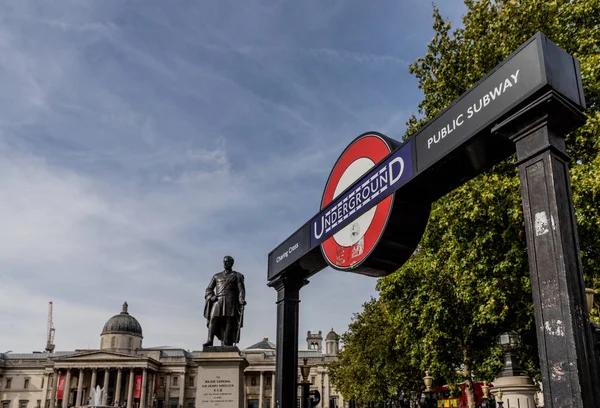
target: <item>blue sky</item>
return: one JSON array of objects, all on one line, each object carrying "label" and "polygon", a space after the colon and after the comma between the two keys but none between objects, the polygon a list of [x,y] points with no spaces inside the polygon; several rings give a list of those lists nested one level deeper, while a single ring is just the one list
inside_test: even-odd
[{"label": "blue sky", "polygon": [[[42,350],[45,344],[47,301],[54,301],[57,350],[98,347],[103,324],[127,302],[144,329],[144,346],[170,345],[197,351],[205,339],[204,290],[212,274],[221,270],[223,256],[230,253],[236,260],[235,268],[246,275],[247,313],[240,346],[245,347],[266,336],[275,339],[275,291],[266,286],[266,254],[316,212],[329,170],[345,146],[358,135],[371,129],[399,138],[422,96],[407,66],[423,53],[432,36],[431,2],[422,0],[190,1],[176,0],[104,1],[62,0],[58,2],[17,0],[0,3],[0,214],[0,352]],[[301,348],[306,330],[343,332],[362,304],[375,294],[375,279],[327,269],[314,276],[301,293],[300,322]],[[460,0],[438,0],[443,15],[457,24],[465,8]]]}]

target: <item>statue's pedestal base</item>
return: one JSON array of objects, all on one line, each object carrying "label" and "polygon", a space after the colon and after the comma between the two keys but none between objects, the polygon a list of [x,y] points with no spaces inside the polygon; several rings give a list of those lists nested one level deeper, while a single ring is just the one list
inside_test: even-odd
[{"label": "statue's pedestal base", "polygon": [[[205,347],[203,352],[200,353],[200,357],[193,359],[198,365],[198,369],[196,389],[196,408],[244,408],[244,369],[248,366],[248,362],[240,353],[237,347],[212,346],[210,347]],[[216,351],[218,349],[224,351]]]},{"label": "statue's pedestal base", "polygon": [[528,376],[522,375],[524,376],[509,376],[496,378],[493,382],[494,386],[491,389],[491,393],[496,395],[500,388],[503,394],[502,398],[504,402],[504,407],[536,407],[535,396],[537,392],[537,388],[532,379]]},{"label": "statue's pedestal base", "polygon": [[218,353],[225,352],[230,352],[239,353],[239,350],[237,346],[203,346],[203,352],[220,352]]}]

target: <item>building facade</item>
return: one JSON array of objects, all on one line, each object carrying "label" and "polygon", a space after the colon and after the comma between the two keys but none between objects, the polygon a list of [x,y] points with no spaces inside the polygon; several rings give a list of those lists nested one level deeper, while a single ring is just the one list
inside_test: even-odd
[{"label": "building facade", "polygon": [[[146,348],[142,346],[143,335],[141,325],[128,311],[128,306],[126,302],[121,312],[108,320],[100,335],[100,349],[47,353],[37,352],[22,354],[12,353],[0,354],[0,408],[65,408],[91,404],[119,406],[126,408],[195,408],[197,365],[194,360],[201,352],[168,347]],[[272,408],[275,382],[275,344],[266,338],[240,352],[250,364],[245,370],[245,406],[249,408]],[[299,350],[299,366],[306,360],[311,367],[309,379],[312,389],[319,390],[322,398],[318,408],[334,408],[347,406],[338,392],[330,385],[326,366],[336,358],[339,347],[339,337],[332,329],[326,336],[324,350],[321,332],[307,334],[307,350]],[[97,394],[91,390],[106,390]]]}]

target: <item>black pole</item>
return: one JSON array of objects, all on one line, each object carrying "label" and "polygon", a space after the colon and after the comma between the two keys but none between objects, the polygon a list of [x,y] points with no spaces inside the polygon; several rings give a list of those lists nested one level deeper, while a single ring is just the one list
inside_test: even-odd
[{"label": "black pole", "polygon": [[311,408],[310,395],[310,383],[305,383],[303,382],[298,385],[300,385],[301,393],[301,408]]},{"label": "black pole", "polygon": [[545,408],[573,407],[580,408],[594,408],[600,399],[598,379],[589,321],[585,302],[584,283],[569,176],[568,158],[565,146],[565,134],[582,124],[584,117],[570,102],[551,91],[499,125],[493,130],[509,137],[516,144],[529,261]]},{"label": "black pole", "polygon": [[299,289],[309,282],[304,279],[294,279],[287,277],[281,277],[268,284],[277,290],[277,327],[276,360],[275,408],[291,408],[296,407],[297,399],[298,357],[298,330],[299,308]]}]

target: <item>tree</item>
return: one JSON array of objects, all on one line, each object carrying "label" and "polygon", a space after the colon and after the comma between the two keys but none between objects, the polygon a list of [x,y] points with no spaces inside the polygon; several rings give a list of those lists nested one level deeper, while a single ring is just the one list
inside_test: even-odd
[{"label": "tree", "polygon": [[369,401],[388,401],[396,398],[405,390],[417,389],[422,381],[418,366],[411,365],[408,353],[398,353],[398,345],[396,339],[395,327],[391,325],[390,314],[386,304],[374,299],[364,304],[362,313],[356,314],[346,333],[341,336],[345,347],[339,352],[338,359],[329,365],[330,378],[336,389],[340,391],[345,398],[355,400],[358,404],[363,404]]},{"label": "tree", "polygon": [[[537,359],[529,274],[518,178],[513,156],[433,203],[429,222],[418,252],[395,273],[379,281],[380,302],[388,311],[390,323],[396,333],[394,344],[397,360],[410,356],[410,367],[429,369],[437,379],[451,383],[466,381],[469,386],[473,378],[492,380],[500,367],[500,352],[495,343],[496,335],[506,330],[515,330],[522,335],[521,361],[529,374],[536,376]],[[433,18],[435,34],[424,56],[411,65],[410,72],[416,76],[424,97],[418,108],[418,114],[409,118],[406,136],[410,136],[538,31],[542,31],[554,42],[579,59],[587,105],[587,124],[567,137],[568,152],[571,158],[571,175],[583,266],[587,287],[600,283],[600,156],[598,133],[600,123],[600,0],[495,0],[464,0],[468,10],[463,19],[463,27],[451,32],[451,26],[434,6]],[[353,336],[348,336],[346,347],[353,347]],[[473,393],[469,392],[469,403],[473,406]],[[361,361],[355,361],[356,370]]]}]

